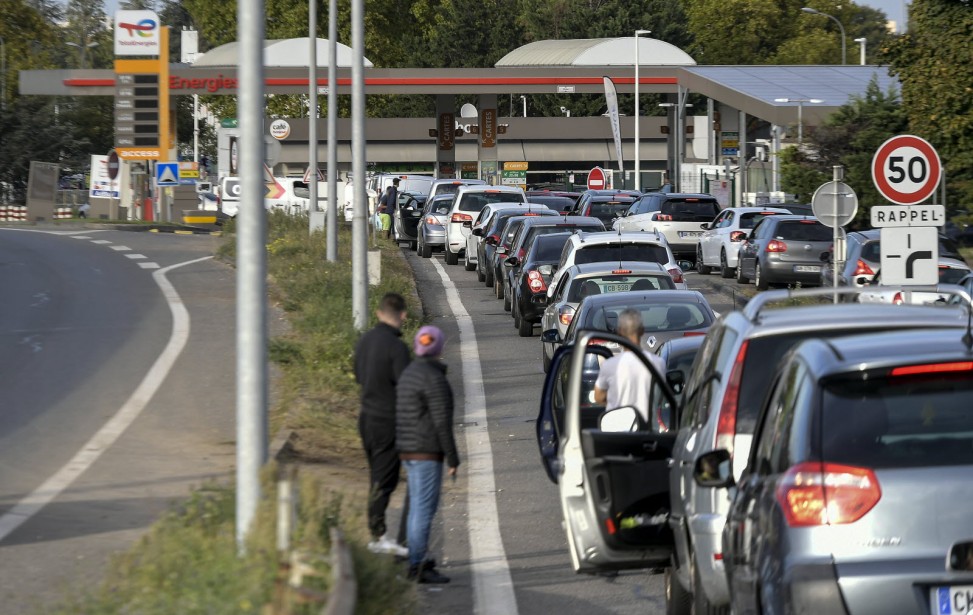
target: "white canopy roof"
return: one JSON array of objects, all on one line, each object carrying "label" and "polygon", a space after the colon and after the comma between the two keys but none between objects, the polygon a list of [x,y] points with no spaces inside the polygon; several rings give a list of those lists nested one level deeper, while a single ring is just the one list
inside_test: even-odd
[{"label": "white canopy roof", "polygon": [[536,66],[559,67],[604,66],[634,66],[636,51],[634,41],[637,40],[639,45],[638,54],[640,66],[648,65],[657,66],[696,65],[696,61],[679,48],[660,40],[642,37],[622,37],[618,38],[549,40],[538,41],[522,46],[510,52],[496,63],[495,67],[523,67]]},{"label": "white canopy roof", "polygon": [[[309,55],[309,37],[264,41],[264,67],[307,67]],[[239,66],[239,42],[231,42],[215,48],[198,57],[193,66]],[[316,39],[317,48],[316,52],[318,67],[327,67],[330,61],[328,39]],[[351,67],[352,51],[350,47],[337,42],[337,67]],[[366,58],[363,63],[366,68],[373,67],[372,63]]]}]

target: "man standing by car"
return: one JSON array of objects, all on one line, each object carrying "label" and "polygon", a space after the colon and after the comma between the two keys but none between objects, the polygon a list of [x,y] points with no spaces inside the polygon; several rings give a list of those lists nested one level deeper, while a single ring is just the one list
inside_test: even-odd
[{"label": "man standing by car", "polygon": [[[595,385],[594,394],[596,403],[602,405],[608,410],[627,406],[634,407],[639,413],[646,426],[650,426],[649,415],[650,396],[652,385],[652,375],[640,358],[630,352],[621,352],[603,362]],[[644,327],[640,313],[635,309],[627,308],[618,315],[617,333],[640,348]],[[660,358],[655,353],[643,353],[662,374],[665,370]]]},{"label": "man standing by car", "polygon": [[415,359],[403,372],[397,388],[396,421],[396,436],[399,453],[407,472],[409,505],[408,526],[408,578],[419,583],[447,583],[450,579],[437,571],[433,560],[426,560],[431,523],[438,507],[444,460],[448,468],[448,474],[455,479],[459,460],[453,433],[453,394],[446,376],[446,365],[440,361],[445,342],[444,334],[435,326],[424,326],[417,332],[414,342]]},{"label": "man standing by car", "polygon": [[387,536],[385,516],[390,497],[398,484],[401,466],[395,440],[396,421],[395,412],[397,382],[410,361],[408,348],[401,339],[401,328],[407,316],[405,299],[397,293],[387,293],[381,300],[376,313],[379,323],[361,337],[355,349],[354,366],[356,380],[361,388],[361,412],[359,418],[359,430],[370,471],[370,494],[368,510],[368,525],[373,539],[368,546],[371,551],[405,556],[408,552],[401,544],[405,537],[405,510],[400,525],[398,543]]},{"label": "man standing by car", "polygon": [[391,226],[393,222],[394,213],[397,206],[398,194],[399,178],[392,178],[392,184],[387,188],[385,193],[380,197],[379,204],[379,211],[388,218],[382,217],[382,224],[383,228],[386,232],[386,238],[391,237]]}]

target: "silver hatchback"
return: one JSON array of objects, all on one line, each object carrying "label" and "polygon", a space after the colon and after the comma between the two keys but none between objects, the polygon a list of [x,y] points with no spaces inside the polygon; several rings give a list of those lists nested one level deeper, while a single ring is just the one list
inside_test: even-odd
[{"label": "silver hatchback", "polygon": [[[762,410],[746,470],[738,484],[724,534],[724,557],[735,613],[964,614],[973,610],[973,383],[973,351],[968,330],[953,329],[804,341],[783,360]],[[727,450],[700,457],[694,477],[704,485],[732,486]]]}]

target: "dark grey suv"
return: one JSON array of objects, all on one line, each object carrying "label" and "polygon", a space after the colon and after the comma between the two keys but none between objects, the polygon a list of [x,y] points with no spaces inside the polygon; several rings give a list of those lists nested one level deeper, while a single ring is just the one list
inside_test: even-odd
[{"label": "dark grey suv", "polygon": [[779,215],[766,217],[760,221],[739,248],[739,264],[737,270],[737,282],[746,283],[752,278],[758,290],[765,290],[772,284],[788,284],[819,285],[822,267],[830,260],[833,240],[833,230],[812,217]]},{"label": "dark grey suv", "polygon": [[[953,329],[804,341],[784,359],[760,415],[747,467],[737,487],[724,532],[724,558],[735,613],[882,613],[936,615],[968,613],[973,606],[973,478],[973,352],[967,331]],[[732,486],[727,450],[702,456],[696,466],[695,480],[709,486]]]}]

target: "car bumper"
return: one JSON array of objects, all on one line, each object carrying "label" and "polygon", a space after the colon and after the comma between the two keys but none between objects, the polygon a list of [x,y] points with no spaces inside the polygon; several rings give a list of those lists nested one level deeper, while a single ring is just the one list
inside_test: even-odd
[{"label": "car bumper", "polygon": [[421,231],[422,235],[422,240],[425,245],[434,246],[444,246],[446,242],[446,238],[445,231],[441,229],[438,230],[434,229],[425,228]]},{"label": "car bumper", "polygon": [[729,593],[724,564],[722,557],[722,536],[726,518],[723,514],[698,514],[689,517],[690,534],[693,538],[693,547],[703,591],[709,602],[715,606],[729,604]]},{"label": "car bumper", "polygon": [[781,283],[798,283],[815,286],[821,284],[821,276],[820,269],[814,271],[804,272],[795,271],[795,266],[818,267],[823,266],[818,262],[814,263],[786,262],[781,262],[768,260],[760,265],[764,268],[762,274],[768,282]]},{"label": "car bumper", "polygon": [[[763,594],[762,599],[766,601],[765,608],[770,612],[847,614],[849,611],[844,602],[832,562],[829,557],[813,561],[786,561],[781,575],[773,582],[766,578],[761,584]],[[894,613],[899,614],[908,612],[908,606],[900,602],[888,610],[876,610],[870,606],[861,613]],[[881,600],[881,596],[871,596],[876,600]]]},{"label": "car bumper", "polygon": [[521,318],[525,319],[532,322],[540,322],[547,304],[546,291],[538,294],[528,293],[521,295],[526,299],[519,305]]}]

